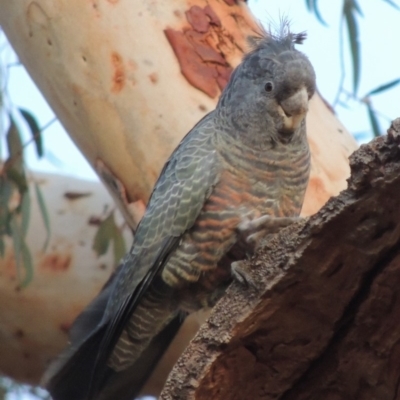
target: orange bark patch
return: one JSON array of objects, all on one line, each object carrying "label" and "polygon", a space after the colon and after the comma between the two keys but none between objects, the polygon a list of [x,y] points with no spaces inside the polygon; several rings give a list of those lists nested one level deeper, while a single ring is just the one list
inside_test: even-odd
[{"label": "orange bark patch", "polygon": [[111,61],[113,69],[112,86],[112,92],[116,93],[120,92],[123,88],[125,83],[126,77],[125,71],[122,58],[121,55],[114,51],[111,55]]},{"label": "orange bark patch", "polygon": [[305,199],[302,210],[302,215],[311,215],[319,211],[322,205],[326,203],[331,196],[331,194],[327,192],[326,188],[322,179],[316,176],[310,178],[308,186],[306,190]]},{"label": "orange bark patch", "polygon": [[236,4],[236,1],[234,0],[224,0],[224,1],[227,5],[232,6]]},{"label": "orange bark patch", "polygon": [[205,64],[186,37],[182,32],[175,31],[171,29],[166,29],[165,33],[174,51],[180,65],[181,71],[190,84],[202,91],[212,98],[216,97],[218,93],[218,89],[216,83],[217,73],[214,67]]},{"label": "orange bark patch", "polygon": [[41,270],[53,272],[64,272],[68,270],[71,264],[72,258],[71,254],[65,253],[64,254],[53,252],[44,256],[39,265],[39,267]]},{"label": "orange bark patch", "polygon": [[211,24],[215,25],[219,27],[221,26],[221,22],[219,18],[212,8],[208,5],[204,8],[205,15],[206,14],[210,20],[210,24]]},{"label": "orange bark patch", "polygon": [[206,35],[190,30],[185,32],[185,36],[190,42],[195,51],[205,63],[213,63],[218,64],[221,66],[226,66],[226,62],[223,56],[209,45],[209,44],[206,40]]},{"label": "orange bark patch", "polygon": [[208,31],[209,27],[210,24],[209,19],[205,11],[205,10],[198,6],[193,6],[185,13],[188,21],[192,26],[195,31],[204,33]]},{"label": "orange bark patch", "polygon": [[169,28],[164,31],[169,42],[174,51],[180,65],[181,71],[190,84],[213,98],[217,96],[218,92],[224,88],[232,71],[232,69],[226,61],[222,53],[211,45],[211,35],[217,31],[217,37],[221,36],[221,23],[218,17],[211,7],[208,5],[203,8],[196,6],[191,7],[186,13],[186,17],[192,28],[179,32]]},{"label": "orange bark patch", "polygon": [[158,81],[158,77],[157,73],[151,73],[149,76],[150,81],[153,83],[157,83]]},{"label": "orange bark patch", "polygon": [[233,70],[229,65],[228,67],[217,65],[216,68],[218,73],[217,82],[218,85],[221,91],[224,89],[228,82],[231,74]]}]

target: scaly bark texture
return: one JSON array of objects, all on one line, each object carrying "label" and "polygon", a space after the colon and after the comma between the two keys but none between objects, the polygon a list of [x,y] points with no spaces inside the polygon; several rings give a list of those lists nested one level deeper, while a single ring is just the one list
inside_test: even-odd
[{"label": "scaly bark texture", "polygon": [[392,124],[387,135],[361,147],[351,158],[351,176],[348,189],[329,201],[316,215],[283,231],[279,234],[266,240],[259,254],[246,264],[258,287],[246,289],[235,284],[213,310],[211,316],[181,357],[173,370],[160,399],[215,399],[277,399],[294,400],[317,399],[399,399],[400,368],[398,361],[400,353],[400,300],[397,295],[400,278],[400,199],[400,118]]}]

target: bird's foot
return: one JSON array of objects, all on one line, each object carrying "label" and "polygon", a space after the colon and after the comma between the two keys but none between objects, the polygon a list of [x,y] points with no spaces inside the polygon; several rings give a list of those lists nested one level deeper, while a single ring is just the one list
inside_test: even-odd
[{"label": "bird's foot", "polygon": [[236,261],[231,263],[231,273],[234,279],[242,285],[247,287],[251,287],[255,288],[256,286],[254,279],[252,278],[247,265],[244,261]]},{"label": "bird's foot", "polygon": [[279,230],[303,219],[302,217],[274,217],[269,215],[265,215],[258,218],[250,220],[250,219],[243,220],[238,226],[238,230],[240,234],[244,237],[245,241],[250,244],[257,248],[259,241],[269,234],[273,234],[278,232]]}]

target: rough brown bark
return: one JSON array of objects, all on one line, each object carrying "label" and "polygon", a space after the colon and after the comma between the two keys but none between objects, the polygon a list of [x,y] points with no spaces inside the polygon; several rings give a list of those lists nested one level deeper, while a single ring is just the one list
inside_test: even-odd
[{"label": "rough brown bark", "polygon": [[396,292],[400,282],[400,118],[392,124],[386,137],[381,137],[362,147],[351,158],[351,175],[348,188],[335,198],[331,199],[317,214],[267,240],[258,255],[247,263],[249,270],[257,284],[256,288],[245,288],[235,283],[214,309],[209,319],[184,353],[173,370],[161,396],[162,400],[173,399],[225,399],[283,399],[288,400],[321,399],[398,399],[400,376],[400,299]]}]

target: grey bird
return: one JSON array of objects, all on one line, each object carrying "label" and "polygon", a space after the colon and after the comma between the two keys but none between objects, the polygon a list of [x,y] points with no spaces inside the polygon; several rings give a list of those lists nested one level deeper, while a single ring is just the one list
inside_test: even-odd
[{"label": "grey bird", "polygon": [[267,33],[254,43],[254,48],[234,71],[215,109],[198,122],[184,138],[164,166],[150,198],[146,212],[138,227],[132,247],[115,273],[97,297],[76,320],[71,330],[69,346],[47,371],[44,381],[54,400],[86,400],[133,399],[179,327],[183,314],[214,305],[234,278],[247,280],[239,262],[231,264],[228,260],[237,257],[232,252],[236,246],[249,247],[249,243],[294,221],[299,215],[309,177],[310,156],[306,133],[306,117],[309,101],[315,90],[315,75],[312,65],[304,54],[294,48],[304,41],[305,33],[292,34],[285,23],[277,34]]}]

